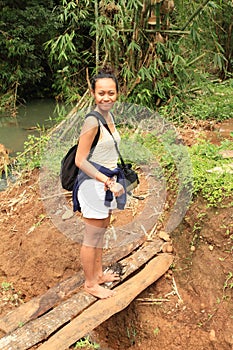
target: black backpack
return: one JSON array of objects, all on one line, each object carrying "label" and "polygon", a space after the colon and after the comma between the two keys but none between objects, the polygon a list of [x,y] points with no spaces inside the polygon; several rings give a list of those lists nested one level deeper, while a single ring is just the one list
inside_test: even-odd
[{"label": "black backpack", "polygon": [[[77,143],[76,145],[72,146],[62,160],[61,163],[60,178],[62,187],[66,190],[71,191],[73,190],[73,187],[78,174],[79,170],[75,163],[75,158],[78,145]],[[91,147],[91,151],[88,157],[89,159],[92,154],[96,145],[97,145],[99,139],[100,133],[100,125],[98,125],[98,130]],[[86,118],[90,116],[95,116],[97,119],[99,124],[99,119],[105,125],[106,125],[106,121],[104,119],[101,114],[95,111],[92,111],[86,115]]]}]

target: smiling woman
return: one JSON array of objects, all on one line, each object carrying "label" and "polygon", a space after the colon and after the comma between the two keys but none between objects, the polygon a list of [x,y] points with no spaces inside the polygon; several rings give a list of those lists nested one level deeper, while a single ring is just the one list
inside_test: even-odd
[{"label": "smiling woman", "polygon": [[[102,265],[102,255],[104,234],[110,222],[111,213],[113,209],[124,209],[126,198],[125,189],[123,185],[123,178],[121,169],[117,168],[118,154],[115,143],[119,146],[120,136],[115,126],[113,118],[110,112],[117,99],[118,91],[118,84],[115,75],[110,70],[104,70],[93,77],[91,84],[92,90],[91,92],[96,104],[95,111],[99,113],[103,118],[103,123],[92,116],[86,118],[80,135],[75,161],[80,170],[73,191],[73,200],[78,202],[78,206],[81,210],[85,224],[85,231],[80,256],[84,271],[85,277],[85,282],[84,287],[87,292],[99,298],[107,298],[112,296],[114,292],[104,288],[101,284],[120,279],[116,273],[109,271],[104,275]],[[99,127],[100,127],[100,136],[94,150],[91,153],[91,148]]]},{"label": "smiling woman", "polygon": [[116,101],[117,97],[117,95],[116,84],[114,80],[110,78],[102,78],[101,80],[97,80],[95,84],[95,88],[96,89],[92,90],[92,94],[95,100],[96,104],[96,110],[103,114],[106,118],[109,118],[108,113],[111,109]]}]

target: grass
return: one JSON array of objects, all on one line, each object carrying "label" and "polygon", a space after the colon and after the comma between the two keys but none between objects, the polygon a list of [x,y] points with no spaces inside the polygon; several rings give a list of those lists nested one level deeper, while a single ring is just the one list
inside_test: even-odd
[{"label": "grass", "polygon": [[189,149],[191,159],[193,168],[193,196],[202,195],[207,202],[209,206],[219,206],[226,198],[230,198],[232,194],[233,188],[232,174],[230,166],[232,163],[232,159],[224,159],[220,152],[224,150],[233,149],[233,138],[231,142],[229,140],[222,142],[220,146],[213,145],[208,141],[201,140]]},{"label": "grass", "polygon": [[[158,138],[152,133],[143,134],[143,137],[137,134],[137,142],[142,145],[140,152],[138,155],[138,162],[141,158],[145,161],[149,153],[151,160],[151,153],[156,158],[162,170],[162,174],[166,177],[167,184],[166,185],[168,189],[175,191],[181,190],[181,187],[188,188],[192,191],[192,198],[201,195],[206,201],[208,206],[221,206],[225,199],[230,198],[233,192],[233,187],[232,174],[233,170],[232,159],[223,158],[221,152],[225,150],[233,150],[233,140],[226,140],[219,146],[213,144],[207,140],[200,139],[197,143],[190,147],[183,147],[175,143],[163,142],[159,142]],[[147,151],[144,156],[142,151],[145,147]]]},{"label": "grass", "polygon": [[195,95],[191,98],[188,96],[181,100],[174,102],[173,98],[171,105],[166,105],[161,107],[158,112],[166,118],[174,123],[179,124],[189,123],[195,120],[209,120],[222,121],[233,117],[233,79],[230,79],[223,82],[216,82],[214,83],[206,81],[205,85],[201,86],[199,90],[195,92]]},{"label": "grass", "polygon": [[207,91],[198,95],[195,99],[190,101],[187,105],[187,115],[192,119],[202,120],[206,120],[213,119],[217,121],[222,121],[226,119],[233,118],[233,78],[220,84],[216,84],[210,83]]}]

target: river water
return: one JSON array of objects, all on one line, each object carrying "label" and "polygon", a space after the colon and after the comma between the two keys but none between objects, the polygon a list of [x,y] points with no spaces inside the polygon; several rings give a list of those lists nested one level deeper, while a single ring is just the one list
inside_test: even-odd
[{"label": "river water", "polygon": [[17,155],[15,154],[24,150],[24,143],[27,139],[29,134],[39,135],[38,126],[48,128],[55,124],[55,118],[59,116],[55,112],[56,102],[53,100],[44,100],[35,100],[28,103],[24,106],[19,106],[17,117],[12,117],[0,116],[0,143],[4,145],[10,152],[11,156]]}]

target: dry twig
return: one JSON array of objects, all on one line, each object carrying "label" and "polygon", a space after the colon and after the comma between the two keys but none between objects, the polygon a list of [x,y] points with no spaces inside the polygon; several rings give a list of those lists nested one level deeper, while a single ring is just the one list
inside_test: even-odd
[{"label": "dry twig", "polygon": [[166,298],[137,298],[136,300],[141,302],[144,303],[149,303],[151,304],[163,302],[169,302],[170,300]]}]

